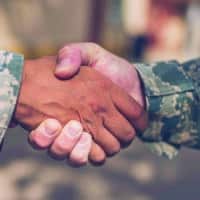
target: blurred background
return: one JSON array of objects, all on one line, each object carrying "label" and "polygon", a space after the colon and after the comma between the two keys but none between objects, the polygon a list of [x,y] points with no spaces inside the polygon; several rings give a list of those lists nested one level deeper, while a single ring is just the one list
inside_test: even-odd
[{"label": "blurred background", "polygon": [[[73,42],[97,42],[107,49],[134,62],[152,62],[156,60],[163,60],[174,59],[182,61],[200,56],[200,2],[196,0],[75,0],[0,0],[0,48],[23,53],[28,59],[40,56],[54,54],[65,44]],[[95,168],[90,166],[80,169],[72,169],[64,162],[56,162],[47,157],[46,152],[33,151],[27,142],[27,133],[18,128],[8,132],[2,153],[0,155],[0,200],[103,200],[179,200],[200,200],[200,177],[199,173],[200,165],[199,152],[190,150],[182,150],[179,156],[174,161],[169,161],[164,158],[159,158],[149,152],[140,141],[136,141],[129,148],[110,160],[102,168]]]}]

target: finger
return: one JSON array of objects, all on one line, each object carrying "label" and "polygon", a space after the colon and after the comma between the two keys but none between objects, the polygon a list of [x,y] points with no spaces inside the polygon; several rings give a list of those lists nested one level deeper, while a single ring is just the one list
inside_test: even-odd
[{"label": "finger", "polygon": [[106,157],[106,155],[102,148],[97,144],[94,141],[92,144],[91,150],[89,154],[89,159],[91,163],[92,164],[96,166],[99,166],[105,163]]},{"label": "finger", "polygon": [[59,51],[58,55],[57,64],[55,72],[55,75],[59,78],[65,79],[69,78],[77,73],[82,65],[88,65],[92,66],[93,63],[96,59],[96,53],[98,49],[99,51],[99,46],[93,43],[75,43],[77,44],[73,44],[67,45]]},{"label": "finger", "polygon": [[113,136],[113,134],[105,129],[102,123],[102,119],[101,117],[97,117],[95,113],[94,112],[94,108],[93,110],[87,109],[83,106],[81,110],[82,113],[84,113],[84,116],[81,117],[81,122],[85,130],[90,133],[97,144],[101,146],[104,151],[109,156],[111,156],[119,152],[120,150],[120,144],[117,139]]},{"label": "finger", "polygon": [[121,142],[126,143],[130,143],[134,138],[136,134],[134,127],[132,127],[132,125],[116,110],[112,109],[108,115],[109,116],[105,116],[104,119],[103,124],[106,129],[110,132]]},{"label": "finger", "polygon": [[95,142],[99,145],[101,146],[101,147],[107,155],[108,156],[112,156],[119,152],[120,150],[120,144],[117,139],[113,136],[111,132],[110,133],[107,129],[106,130],[103,126],[100,130],[99,136],[95,138]]},{"label": "finger", "polygon": [[112,101],[113,99],[114,104],[116,107],[128,120],[136,129],[140,131],[144,131],[147,128],[148,124],[148,116],[146,111],[130,96],[122,89],[117,87],[113,87],[111,91]]},{"label": "finger", "polygon": [[69,78],[77,73],[81,65],[81,53],[79,49],[75,47],[71,46],[66,46],[63,50],[59,52],[57,62],[56,71],[55,69],[55,74],[57,77],[66,79]]},{"label": "finger", "polygon": [[59,133],[61,129],[62,128],[60,123],[57,120],[53,119],[48,119],[43,122],[34,130],[29,134],[29,138],[30,142],[36,145],[37,147],[42,148],[46,148],[50,146]]},{"label": "finger", "polygon": [[89,153],[91,149],[92,143],[92,138],[90,134],[84,131],[76,145],[74,147],[71,153],[70,152],[69,160],[73,165],[80,166],[87,164],[88,160]]},{"label": "finger", "polygon": [[59,135],[55,140],[50,149],[52,153],[60,157],[66,156],[71,152],[73,148],[79,140],[82,134],[83,129],[81,123],[77,121],[73,120],[66,124],[65,126]]}]

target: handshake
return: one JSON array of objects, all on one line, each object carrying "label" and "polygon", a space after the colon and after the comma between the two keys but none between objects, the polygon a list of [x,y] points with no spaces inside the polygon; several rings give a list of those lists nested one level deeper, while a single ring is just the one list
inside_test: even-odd
[{"label": "handshake", "polygon": [[88,161],[96,165],[104,163],[105,159],[118,153],[120,149],[128,145],[138,133],[142,133],[147,128],[147,114],[145,111],[145,104],[139,76],[134,66],[125,60],[114,55],[95,44],[87,43],[66,45],[56,56],[45,57],[38,59],[25,61],[21,86],[19,95],[12,123],[18,123],[27,130],[31,131],[29,137],[30,143],[42,149],[47,149],[55,158],[62,159],[68,159],[70,163],[79,166],[86,164]]}]

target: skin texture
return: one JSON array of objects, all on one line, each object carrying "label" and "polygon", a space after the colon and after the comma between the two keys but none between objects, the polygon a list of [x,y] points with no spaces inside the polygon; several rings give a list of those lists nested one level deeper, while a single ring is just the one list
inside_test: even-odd
[{"label": "skin texture", "polygon": [[120,87],[122,88],[138,102],[141,106],[145,105],[139,77],[137,72],[133,65],[124,59],[117,56],[104,49],[98,45],[93,43],[79,43],[67,45],[60,50],[58,56],[58,63],[56,68],[55,73],[58,78],[67,79],[71,77],[78,72],[81,67],[85,65],[89,66],[104,75],[111,80]]},{"label": "skin texture", "polygon": [[[61,79],[69,79],[79,72],[80,67],[84,65],[88,65],[99,72],[107,77],[115,83],[126,91],[131,96],[132,96],[143,108],[145,104],[137,71],[135,70],[134,66],[125,60],[112,54],[106,50],[96,44],[92,43],[79,43],[67,45],[59,51],[55,73],[56,76]],[[101,148],[93,143],[92,148],[97,150],[95,151],[91,150],[89,156],[91,161],[91,156],[96,164],[103,163],[106,155]],[[41,131],[40,127],[31,132],[29,137],[36,145],[40,147],[41,139],[40,135],[43,135],[43,139],[49,140],[46,136],[46,132],[44,128]],[[60,125],[59,121],[55,120],[46,120],[46,127],[50,127],[53,125],[59,127]],[[69,141],[67,146],[71,146],[75,147],[79,142],[79,140],[75,140],[71,141],[69,136],[65,140]],[[147,115],[146,118],[143,118],[143,129],[147,128]],[[82,160],[88,160],[88,154],[82,154]],[[80,164],[80,159],[72,159],[80,166],[85,163]],[[40,126],[44,126],[43,122]],[[80,133],[84,135],[84,132]],[[71,148],[70,151],[71,152],[73,148]],[[80,148],[79,151],[83,151]],[[89,140],[88,142],[88,147],[89,146]],[[135,125],[132,123],[133,127]],[[68,144],[71,143],[71,145]],[[96,146],[96,148],[93,147]]]},{"label": "skin texture", "polygon": [[[57,144],[62,144],[63,148],[65,149],[65,153],[68,157],[68,164],[78,167],[85,165],[88,161],[88,156],[91,150],[91,146],[93,141],[91,135],[83,130],[81,123],[78,121],[72,120],[70,121],[62,128],[61,124],[56,120],[54,119],[47,119],[41,123],[39,127],[31,132],[29,136],[29,140],[31,144],[35,147],[44,149],[48,149],[51,145],[54,146],[60,146]],[[103,150],[99,152],[97,148],[94,150],[98,153],[95,158],[99,160],[99,162],[102,162],[105,158],[105,154]],[[57,159],[57,157],[53,156],[52,157]],[[52,155],[51,152],[50,155]]]},{"label": "skin texture", "polygon": [[[66,149],[66,139],[64,132],[76,132],[74,141],[79,141],[78,146],[80,150],[90,139],[88,132],[92,135],[93,141],[90,148],[83,147],[85,154],[90,151],[90,160],[96,162],[105,158],[105,154],[112,155],[120,150],[120,143],[129,142],[135,137],[135,130],[130,124],[134,124],[137,129],[142,130],[145,126],[146,115],[141,106],[122,90],[95,70],[87,67],[82,68],[77,75],[67,81],[61,81],[55,78],[53,73],[56,62],[56,57],[48,57],[36,60],[26,61],[24,69],[23,80],[14,118],[17,121],[24,127],[29,130],[36,128],[40,123],[48,118],[54,118],[60,121],[61,125],[63,126],[72,120],[80,121],[82,125],[78,131],[72,131],[73,128],[65,127],[61,133],[58,127],[45,127],[45,132],[51,132],[51,143],[39,143],[43,148],[49,147],[51,152],[60,157],[65,157],[69,155],[69,149]],[[71,160],[82,157],[82,155],[74,145],[71,154]],[[50,131],[51,128],[58,128],[58,131]],[[82,164],[87,159],[80,159]],[[67,137],[69,138],[69,133]]]}]

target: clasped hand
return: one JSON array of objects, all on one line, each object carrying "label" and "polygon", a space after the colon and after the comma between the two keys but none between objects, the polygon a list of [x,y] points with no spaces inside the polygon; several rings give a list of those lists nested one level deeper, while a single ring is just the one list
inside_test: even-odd
[{"label": "clasped hand", "polygon": [[[54,157],[62,159],[68,158],[70,162],[79,166],[86,164],[88,160],[94,164],[102,164],[108,156],[112,156],[120,151],[120,149],[130,143],[134,138],[138,131],[143,132],[147,125],[147,115],[144,109],[144,103],[140,91],[141,90],[136,70],[126,61],[111,54],[105,50],[93,44],[74,44],[76,45],[67,46],[60,51],[58,57],[55,56],[26,61],[24,67],[22,84],[14,116],[14,120],[27,130],[31,131],[29,138],[31,143],[43,149],[47,149]],[[91,60],[87,60],[80,56],[84,55],[88,58],[87,54],[92,54],[92,52],[96,54],[90,56]],[[100,56],[95,64],[92,62],[98,54]],[[55,62],[59,59],[59,65]],[[58,65],[55,72],[56,63]],[[81,51],[86,52],[83,55]],[[95,51],[91,51],[92,47]],[[121,68],[118,67],[122,64]]]}]

